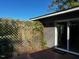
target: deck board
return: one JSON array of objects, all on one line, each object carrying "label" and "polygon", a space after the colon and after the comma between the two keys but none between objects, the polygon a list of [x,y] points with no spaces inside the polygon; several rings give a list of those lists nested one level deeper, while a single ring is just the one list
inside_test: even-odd
[{"label": "deck board", "polygon": [[30,54],[30,57],[27,57],[27,54],[23,54],[19,56],[11,58],[14,59],[79,59],[79,56],[74,55],[67,53],[59,53],[51,49],[47,49],[42,51],[41,51]]}]

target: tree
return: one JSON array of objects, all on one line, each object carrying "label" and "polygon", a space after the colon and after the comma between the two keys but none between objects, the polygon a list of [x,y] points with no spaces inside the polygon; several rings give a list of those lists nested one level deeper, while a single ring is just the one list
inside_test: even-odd
[{"label": "tree", "polygon": [[53,9],[51,8],[54,7],[56,4],[58,6],[59,10],[57,11],[63,10],[74,7],[79,6],[79,0],[52,0],[52,2],[49,6],[49,9]]}]

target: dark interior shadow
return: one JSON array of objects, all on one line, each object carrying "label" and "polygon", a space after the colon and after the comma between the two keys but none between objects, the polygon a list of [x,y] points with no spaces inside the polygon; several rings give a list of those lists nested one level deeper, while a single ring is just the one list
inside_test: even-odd
[{"label": "dark interior shadow", "polygon": [[10,39],[6,38],[0,38],[0,59],[8,59],[6,58],[12,57],[13,51],[13,49],[14,51],[13,46]]}]

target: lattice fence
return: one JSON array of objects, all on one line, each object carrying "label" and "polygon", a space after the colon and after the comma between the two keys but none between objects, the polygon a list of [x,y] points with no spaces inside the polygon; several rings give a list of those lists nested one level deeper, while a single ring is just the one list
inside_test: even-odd
[{"label": "lattice fence", "polygon": [[0,39],[4,39],[5,38],[10,40],[12,45],[13,45],[15,53],[15,54],[18,53],[19,54],[29,52],[27,53],[31,53],[42,50],[45,43],[43,39],[43,25],[42,24],[38,22],[34,22],[33,21],[31,22],[30,22],[26,21],[28,22],[18,21],[10,20],[4,19],[6,20],[0,20]]}]

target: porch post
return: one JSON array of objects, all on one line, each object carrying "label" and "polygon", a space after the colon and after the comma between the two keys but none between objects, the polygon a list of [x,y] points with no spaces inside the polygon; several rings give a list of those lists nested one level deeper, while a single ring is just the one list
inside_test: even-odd
[{"label": "porch post", "polygon": [[69,22],[67,25],[67,50],[69,50],[69,45],[70,33]]},{"label": "porch post", "polygon": [[55,46],[59,45],[58,44],[58,36],[57,27],[55,27]]}]

